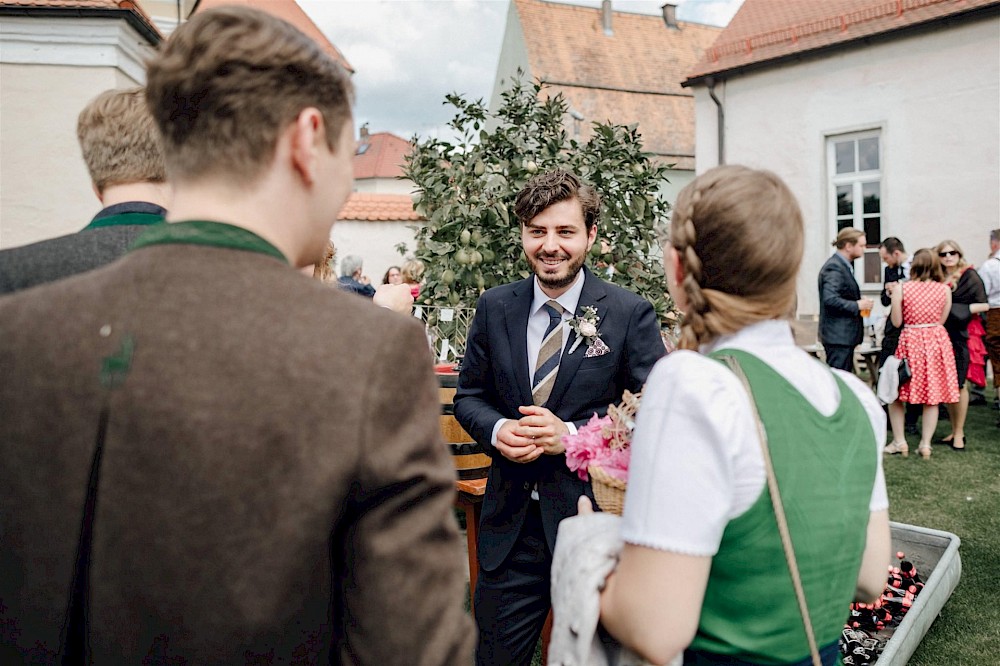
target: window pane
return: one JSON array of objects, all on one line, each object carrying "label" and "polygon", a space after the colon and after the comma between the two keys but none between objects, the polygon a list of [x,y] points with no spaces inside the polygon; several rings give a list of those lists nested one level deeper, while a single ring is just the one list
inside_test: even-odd
[{"label": "window pane", "polygon": [[843,185],[836,188],[837,204],[837,215],[853,215],[853,185]]},{"label": "window pane", "polygon": [[863,281],[866,283],[877,283],[881,282],[881,278],[880,274],[881,268],[881,263],[879,255],[877,251],[866,251],[863,258],[864,262],[863,273],[864,277]]},{"label": "window pane", "polygon": [[862,183],[863,206],[865,214],[876,214],[880,213],[880,182]]},{"label": "window pane", "polygon": [[867,247],[876,247],[880,244],[881,232],[880,217],[866,217],[864,220],[864,229],[866,237]]},{"label": "window pane", "polygon": [[837,226],[838,232],[843,229],[849,227],[853,227],[853,217],[837,217]]},{"label": "window pane", "polygon": [[836,174],[855,172],[855,142],[853,141],[835,142],[836,164]]},{"label": "window pane", "polygon": [[878,137],[872,137],[870,138],[862,139],[858,141],[859,167],[859,171],[875,170],[879,170],[879,141]]}]

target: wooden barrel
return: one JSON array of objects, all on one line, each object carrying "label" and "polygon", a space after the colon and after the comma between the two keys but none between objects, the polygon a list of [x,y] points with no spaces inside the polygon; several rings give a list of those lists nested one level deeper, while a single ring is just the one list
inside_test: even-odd
[{"label": "wooden barrel", "polygon": [[461,426],[454,417],[453,398],[457,389],[458,372],[437,370],[436,374],[439,381],[439,392],[441,407],[440,426],[443,437],[451,449],[458,478],[462,480],[485,478],[492,460]]}]

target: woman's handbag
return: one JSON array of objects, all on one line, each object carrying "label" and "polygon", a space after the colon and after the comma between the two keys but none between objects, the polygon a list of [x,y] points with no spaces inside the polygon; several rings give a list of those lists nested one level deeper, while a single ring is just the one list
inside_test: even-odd
[{"label": "woman's handbag", "polygon": [[898,383],[900,387],[911,380],[912,374],[909,364],[907,359],[901,359],[897,369],[898,375]]},{"label": "woman's handbag", "polygon": [[786,559],[790,572],[805,630],[813,666],[823,666],[817,645],[794,552],[788,527],[769,451],[767,436],[759,415],[754,397],[747,379],[736,359],[726,355],[725,360],[728,366],[740,380],[748,394],[757,429],[761,447],[769,491]]}]

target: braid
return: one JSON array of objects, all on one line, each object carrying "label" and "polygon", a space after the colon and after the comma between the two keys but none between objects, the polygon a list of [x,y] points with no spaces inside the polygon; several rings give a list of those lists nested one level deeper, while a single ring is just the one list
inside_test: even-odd
[{"label": "braid", "polygon": [[682,285],[688,302],[688,308],[684,315],[681,331],[680,347],[686,349],[697,349],[698,343],[707,333],[705,320],[703,316],[709,306],[699,283],[702,277],[702,262],[695,249],[697,235],[694,223],[695,207],[701,199],[702,191],[700,186],[695,188],[688,203],[680,212],[674,242],[682,262],[685,275]]}]

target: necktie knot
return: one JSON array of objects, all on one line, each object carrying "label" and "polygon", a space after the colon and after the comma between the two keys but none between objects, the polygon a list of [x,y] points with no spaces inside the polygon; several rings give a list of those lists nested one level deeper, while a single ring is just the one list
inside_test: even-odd
[{"label": "necktie knot", "polygon": [[562,314],[565,310],[556,300],[549,300],[542,306],[545,308],[550,319],[550,325],[553,320],[557,320],[561,319]]}]

